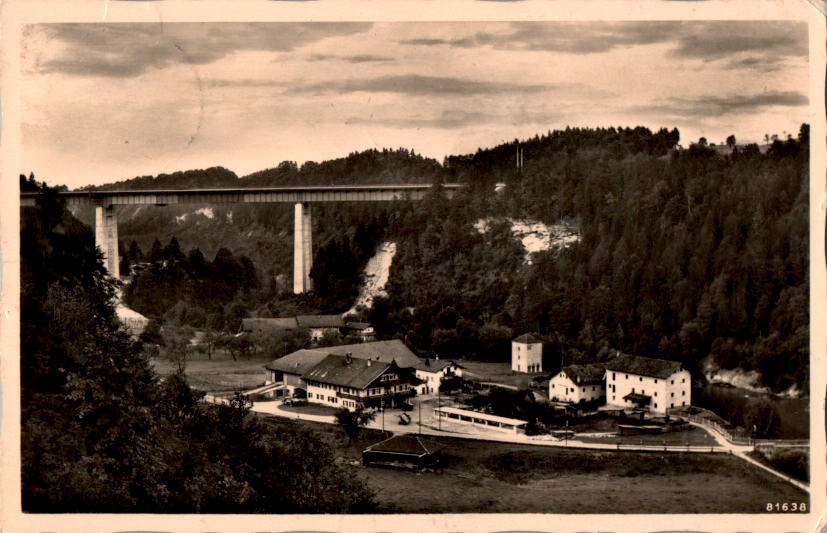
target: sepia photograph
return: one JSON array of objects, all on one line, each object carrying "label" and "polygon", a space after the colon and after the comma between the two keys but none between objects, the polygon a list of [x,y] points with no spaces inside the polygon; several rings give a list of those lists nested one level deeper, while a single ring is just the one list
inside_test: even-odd
[{"label": "sepia photograph", "polygon": [[811,216],[824,213],[811,209],[811,151],[823,152],[823,92],[813,94],[811,43],[813,27],[804,1],[799,16],[741,19],[579,20],[522,17],[515,20],[383,20],[155,21],[23,21],[13,63],[20,150],[10,179],[20,184],[4,215],[18,213],[16,265],[5,264],[7,276],[19,276],[19,389],[3,402],[19,402],[19,512],[26,516],[75,514],[250,515],[504,515],[745,515],[738,528],[771,517],[817,515],[824,459],[823,442],[811,453],[812,416],[823,423],[824,378],[812,384],[811,340]]}]

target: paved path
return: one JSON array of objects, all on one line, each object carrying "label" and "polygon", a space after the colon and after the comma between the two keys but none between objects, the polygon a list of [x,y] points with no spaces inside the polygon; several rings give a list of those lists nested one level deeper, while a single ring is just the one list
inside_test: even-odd
[{"label": "paved path", "polygon": [[720,446],[727,448],[734,455],[786,481],[805,491],[809,491],[809,485],[803,482],[786,475],[764,464],[747,454],[755,448],[752,446],[736,445],[729,442],[721,435],[717,432],[701,424],[690,422],[692,424],[705,430],[718,442]]},{"label": "paved path", "polygon": [[[406,425],[399,422],[401,410],[389,409],[383,413],[377,413],[376,418],[367,424],[368,428],[386,431],[399,434],[405,433],[513,443],[585,449],[643,451],[714,453],[730,453],[729,449],[721,446],[651,445],[583,442],[573,439],[558,439],[548,435],[529,436],[506,431],[481,429],[473,425],[434,420],[431,409],[427,409],[429,414],[423,413],[421,428],[417,411],[408,412],[412,419],[411,423]],[[335,417],[331,415],[318,415],[282,409],[282,401],[255,402],[252,411],[297,420],[304,420],[322,423],[335,424]]]},{"label": "paved path", "polygon": [[[377,417],[366,426],[372,429],[383,430],[398,434],[402,433],[461,438],[499,442],[581,449],[638,451],[651,452],[729,453],[788,482],[809,493],[809,486],[769,467],[746,454],[754,448],[732,444],[716,432],[700,424],[691,422],[692,425],[702,428],[716,440],[718,446],[654,445],[581,442],[576,439],[558,439],[548,435],[530,436],[504,431],[482,429],[472,425],[440,421],[434,419],[432,406],[423,411],[421,426],[417,410],[408,413],[412,420],[409,424],[401,424],[399,416],[403,411],[388,409],[383,413],[377,413]],[[251,410],[255,412],[297,420],[303,420],[331,424],[336,424],[335,416],[303,413],[283,409],[281,400],[269,402],[256,402]],[[204,400],[214,403],[228,403],[226,398],[207,395]]]}]

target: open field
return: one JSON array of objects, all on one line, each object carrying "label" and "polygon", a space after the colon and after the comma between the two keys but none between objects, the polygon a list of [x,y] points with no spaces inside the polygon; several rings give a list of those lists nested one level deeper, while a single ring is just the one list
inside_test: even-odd
[{"label": "open field", "polygon": [[[808,495],[795,487],[733,456],[708,454],[605,452],[552,448],[439,437],[432,437],[447,447],[443,452],[445,463],[441,471],[434,473],[352,466],[376,493],[380,513],[523,512],[568,513],[764,513],[767,501],[809,502]],[[318,431],[321,438],[329,438],[345,461],[360,461],[362,449],[384,437],[377,431],[365,431],[350,444],[336,426],[306,422],[300,422]],[[293,422],[268,417],[268,423],[284,424]]]},{"label": "open field", "polygon": [[586,442],[617,443],[655,445],[680,445],[703,446],[717,446],[717,441],[703,429],[696,427],[692,427],[691,429],[683,431],[676,431],[659,434],[648,434],[630,435],[606,437],[589,437],[585,434],[579,434],[574,438]]},{"label": "open field", "polygon": [[463,359],[455,361],[464,367],[464,377],[471,378],[475,380],[485,382],[490,381],[510,385],[522,389],[527,389],[531,376],[538,375],[547,375],[548,373],[529,374],[512,372],[510,363],[499,363],[485,362]]},{"label": "open field", "polygon": [[[196,389],[209,392],[224,392],[240,390],[249,390],[264,383],[265,373],[263,366],[273,358],[241,358],[234,362],[228,352],[221,350],[213,353],[211,360],[202,354],[194,354],[188,357],[185,371],[189,384]],[[152,358],[152,364],[156,372],[162,376],[175,372],[176,368],[175,364],[168,359],[161,357]]]}]

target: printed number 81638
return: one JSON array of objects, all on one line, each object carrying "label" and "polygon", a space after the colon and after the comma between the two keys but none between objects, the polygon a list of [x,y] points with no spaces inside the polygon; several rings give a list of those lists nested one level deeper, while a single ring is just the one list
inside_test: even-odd
[{"label": "printed number 81638", "polygon": [[766,504],[766,511],[771,512],[807,512],[807,504],[804,502],[799,503],[795,502],[790,503],[786,502],[782,503],[778,502],[772,503],[771,502]]}]

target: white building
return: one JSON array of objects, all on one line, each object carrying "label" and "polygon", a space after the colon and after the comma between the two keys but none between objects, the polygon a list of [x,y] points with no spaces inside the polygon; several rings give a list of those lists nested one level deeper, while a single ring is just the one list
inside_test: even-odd
[{"label": "white building", "polygon": [[415,372],[415,376],[423,382],[416,387],[417,394],[422,395],[429,395],[436,394],[442,382],[445,378],[462,376],[462,367],[454,362],[449,360],[429,359],[424,359],[424,361],[414,366]]},{"label": "white building", "polygon": [[549,382],[549,398],[553,401],[576,403],[590,402],[605,397],[606,392],[604,376],[605,368],[600,365],[590,364],[588,365],[570,365],[562,368]]},{"label": "white building", "polygon": [[523,334],[512,341],[512,371],[517,372],[531,373],[536,372],[542,372],[542,342],[531,334]]},{"label": "white building", "polygon": [[606,364],[606,389],[607,405],[628,408],[641,408],[656,414],[664,414],[671,408],[691,405],[691,375],[680,362],[629,355],[621,353]]},{"label": "white building", "polygon": [[369,359],[360,359],[349,356],[327,355],[323,360],[300,377],[307,385],[307,402],[354,410],[358,407],[378,408],[383,407],[398,407],[414,394],[413,388],[419,383],[412,370],[400,368],[395,362],[386,363]]}]

